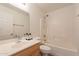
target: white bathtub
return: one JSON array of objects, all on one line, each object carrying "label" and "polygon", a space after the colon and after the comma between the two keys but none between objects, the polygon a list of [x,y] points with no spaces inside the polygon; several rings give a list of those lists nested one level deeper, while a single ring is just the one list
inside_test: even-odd
[{"label": "white bathtub", "polygon": [[52,43],[51,45],[51,43],[47,44],[49,43],[45,44],[49,46],[52,48],[51,53],[52,55],[57,56],[78,56],[79,55],[76,48],[71,46],[70,47],[57,45]]}]

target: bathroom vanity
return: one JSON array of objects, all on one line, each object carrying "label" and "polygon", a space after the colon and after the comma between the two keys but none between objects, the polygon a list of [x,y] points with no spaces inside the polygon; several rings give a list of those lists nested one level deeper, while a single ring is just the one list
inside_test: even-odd
[{"label": "bathroom vanity", "polygon": [[36,44],[28,48],[26,48],[20,51],[15,53],[15,54],[12,55],[15,56],[40,56],[40,54],[39,43]]},{"label": "bathroom vanity", "polygon": [[17,38],[13,39],[12,39],[1,41],[0,42],[0,57],[1,55],[6,56],[36,56],[40,55],[40,49],[39,48],[40,44],[40,40],[39,40],[35,38],[34,39],[29,41],[25,40],[22,39],[20,42],[17,42]]}]

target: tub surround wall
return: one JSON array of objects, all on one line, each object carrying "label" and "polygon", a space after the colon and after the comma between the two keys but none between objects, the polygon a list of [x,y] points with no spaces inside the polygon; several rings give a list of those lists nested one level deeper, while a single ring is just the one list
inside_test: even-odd
[{"label": "tub surround wall", "polygon": [[[73,21],[75,18],[75,9],[73,5],[71,6],[65,7],[52,12],[49,12],[48,14],[49,16],[47,22],[47,30],[48,38],[48,42],[52,44],[56,44],[61,46],[61,45],[65,45],[65,43],[69,45],[66,46],[73,45],[74,47],[73,36]],[[63,46],[63,47],[64,47],[65,46]]]}]

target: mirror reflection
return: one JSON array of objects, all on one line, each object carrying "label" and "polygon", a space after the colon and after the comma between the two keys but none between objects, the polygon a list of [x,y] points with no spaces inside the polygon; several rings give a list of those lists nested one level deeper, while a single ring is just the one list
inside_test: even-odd
[{"label": "mirror reflection", "polygon": [[16,36],[24,36],[24,34],[28,33],[30,29],[29,28],[29,14],[28,13],[21,10],[15,7],[8,4],[0,4],[0,40],[8,39],[13,38]]}]

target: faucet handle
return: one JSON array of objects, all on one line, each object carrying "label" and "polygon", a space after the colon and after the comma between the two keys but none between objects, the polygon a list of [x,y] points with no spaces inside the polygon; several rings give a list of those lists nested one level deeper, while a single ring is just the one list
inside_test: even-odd
[{"label": "faucet handle", "polygon": [[28,34],[31,35],[31,33]]},{"label": "faucet handle", "polygon": [[26,35],[29,35],[27,32]]}]

